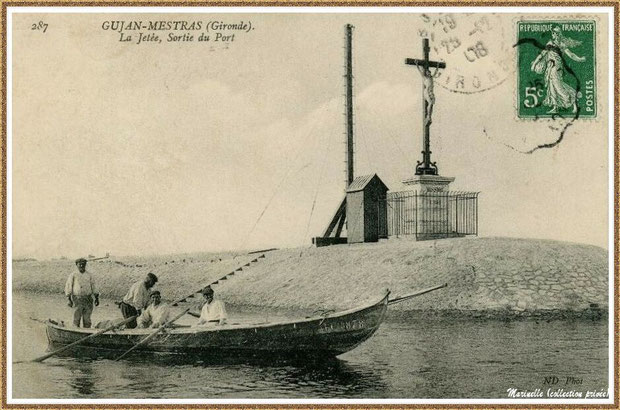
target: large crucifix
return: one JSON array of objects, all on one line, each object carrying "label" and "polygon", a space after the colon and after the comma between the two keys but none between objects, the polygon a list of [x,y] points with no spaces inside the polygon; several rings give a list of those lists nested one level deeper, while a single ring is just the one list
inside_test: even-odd
[{"label": "large crucifix", "polygon": [[[432,112],[435,101],[433,89],[433,79],[437,74],[438,70],[447,67],[444,62],[429,61],[429,55],[430,51],[429,40],[425,38],[423,41],[423,48],[424,58],[423,60],[407,58],[405,61],[406,64],[416,66],[422,75],[423,79],[424,122],[423,125],[423,161],[418,161],[416,167],[416,175],[438,175],[438,168],[435,162],[431,162],[430,139],[430,126],[432,122]],[[435,71],[432,75],[430,68],[435,68]]]}]

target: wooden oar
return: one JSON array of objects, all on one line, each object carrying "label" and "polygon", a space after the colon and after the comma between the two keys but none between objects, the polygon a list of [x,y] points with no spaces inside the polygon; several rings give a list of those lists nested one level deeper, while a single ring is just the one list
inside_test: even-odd
[{"label": "wooden oar", "polygon": [[152,339],[158,334],[174,323],[177,320],[188,312],[190,308],[188,308],[170,320],[143,339],[138,343],[132,347],[123,354],[114,360],[117,361],[121,359],[140,346],[145,344]]},{"label": "wooden oar", "polygon": [[[133,320],[138,316],[133,316],[122,321],[118,323],[96,332],[89,335],[76,341],[57,350],[42,356],[36,358],[30,361],[33,362],[41,362],[45,360],[50,357],[63,352],[89,339],[107,332],[115,329],[121,326],[126,324],[132,320]],[[13,362],[16,363],[22,363],[20,362]]]},{"label": "wooden oar", "polygon": [[388,304],[393,304],[401,302],[417,296],[419,296],[430,292],[436,290],[446,287],[447,287],[447,283],[441,285],[426,289],[407,295],[388,300]]}]

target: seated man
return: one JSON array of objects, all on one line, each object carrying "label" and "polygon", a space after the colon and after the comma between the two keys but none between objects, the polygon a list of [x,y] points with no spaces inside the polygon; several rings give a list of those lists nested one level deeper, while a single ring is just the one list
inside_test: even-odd
[{"label": "seated man", "polygon": [[168,305],[164,303],[161,303],[161,295],[159,291],[155,290],[150,293],[150,303],[148,306],[137,319],[138,326],[142,328],[148,328],[146,327],[156,328],[160,327],[166,323],[170,318],[170,309]]},{"label": "seated man", "polygon": [[219,300],[214,300],[214,292],[210,286],[206,286],[201,292],[206,302],[202,308],[199,320],[197,324],[198,326],[205,325],[211,325],[215,324],[222,325],[226,323],[227,315],[223,302]]}]

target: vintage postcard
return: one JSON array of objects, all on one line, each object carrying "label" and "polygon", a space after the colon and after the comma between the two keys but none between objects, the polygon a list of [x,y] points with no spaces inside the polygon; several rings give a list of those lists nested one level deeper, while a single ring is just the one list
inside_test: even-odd
[{"label": "vintage postcard", "polygon": [[2,406],[115,405],[358,405],[474,404],[617,406],[617,254],[614,233],[617,205],[616,60],[617,2],[579,8],[558,2],[554,7],[436,7],[431,3],[400,7],[196,7],[168,4],[128,7],[3,2],[4,275],[2,332],[4,352]]}]

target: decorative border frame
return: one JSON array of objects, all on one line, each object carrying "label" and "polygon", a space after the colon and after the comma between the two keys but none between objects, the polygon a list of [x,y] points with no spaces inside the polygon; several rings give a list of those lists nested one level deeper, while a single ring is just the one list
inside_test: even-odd
[{"label": "decorative border frame", "polygon": [[[0,409],[90,409],[94,408],[123,409],[184,409],[213,408],[236,409],[268,409],[275,408],[298,409],[367,409],[458,408],[462,409],[479,408],[580,408],[615,409],[620,408],[619,370],[620,298],[620,255],[618,248],[620,237],[620,147],[619,105],[620,91],[620,66],[619,62],[620,26],[620,0],[599,1],[577,0],[514,1],[510,0],[405,0],[401,1],[343,0],[336,1],[322,0],[313,1],[233,0],[204,1],[200,0],[161,0],[106,0],[66,1],[58,0],[8,1],[0,0],[1,11],[0,20],[0,59],[1,73],[0,130],[1,136],[0,151],[2,155],[0,171],[1,246],[2,250],[1,260],[0,317],[1,392]],[[7,40],[7,7],[84,7],[98,7],[280,7],[284,6],[297,7],[449,7],[463,6],[478,7],[613,7],[613,54],[608,57],[615,59],[613,80],[614,106],[613,125],[614,135],[613,210],[614,238],[615,250],[613,259],[614,279],[614,322],[612,331],[614,335],[614,403],[590,405],[576,404],[378,404],[186,404],[181,406],[172,404],[52,404],[45,405],[7,404],[6,362],[7,336],[6,332],[7,324],[6,296],[7,282],[7,262],[5,257],[7,250]]]}]

